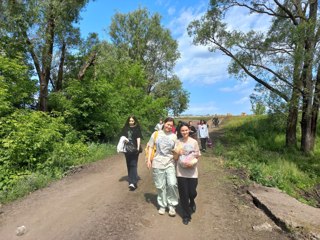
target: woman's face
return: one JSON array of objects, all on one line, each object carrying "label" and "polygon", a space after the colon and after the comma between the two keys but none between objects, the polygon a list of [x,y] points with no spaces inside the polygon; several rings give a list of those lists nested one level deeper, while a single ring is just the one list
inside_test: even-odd
[{"label": "woman's face", "polygon": [[183,138],[185,138],[189,136],[189,128],[187,126],[183,126],[180,128],[180,132]]},{"label": "woman's face", "polygon": [[132,118],[129,119],[129,124],[130,126],[134,126],[135,124],[135,120]]},{"label": "woman's face", "polygon": [[163,128],[165,132],[171,132],[172,130],[173,125],[173,121],[169,121],[165,123],[164,122],[164,127]]}]

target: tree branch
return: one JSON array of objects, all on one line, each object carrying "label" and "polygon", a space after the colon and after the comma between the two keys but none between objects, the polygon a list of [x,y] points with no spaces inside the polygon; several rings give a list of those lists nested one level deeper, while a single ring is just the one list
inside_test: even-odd
[{"label": "tree branch", "polygon": [[[294,16],[290,10],[280,3],[279,2],[278,0],[274,0],[274,1],[278,6],[278,7],[286,13],[292,21],[294,25],[298,26],[297,25],[299,24],[297,20],[296,19],[297,16]],[[298,16],[302,18],[304,17],[302,16]]]},{"label": "tree branch", "polygon": [[88,60],[88,61],[85,62],[82,66],[78,74],[78,80],[82,80],[85,74],[85,73],[90,66],[95,64],[94,63],[97,55],[97,52],[94,51],[90,56]]},{"label": "tree branch", "polygon": [[271,69],[265,66],[258,64],[249,64],[256,67],[259,67],[266,70],[274,75],[280,80],[287,84],[288,85],[293,88],[296,88],[301,94],[302,92],[303,91],[299,88],[297,88],[291,83],[284,78],[282,76]]},{"label": "tree branch", "polygon": [[208,40],[217,46],[218,46],[220,50],[233,59],[243,70],[248,75],[256,81],[261,84],[265,87],[271,91],[275,93],[287,102],[289,101],[289,99],[286,95],[263,80],[254,75],[247,67],[228,50],[224,47],[218,42],[213,38]]},{"label": "tree branch", "polygon": [[22,33],[24,37],[28,48],[34,63],[35,68],[39,79],[40,80],[42,76],[41,73],[41,68],[39,60],[36,55],[34,49],[33,45],[29,38],[28,37],[27,32],[23,31],[25,32]]}]

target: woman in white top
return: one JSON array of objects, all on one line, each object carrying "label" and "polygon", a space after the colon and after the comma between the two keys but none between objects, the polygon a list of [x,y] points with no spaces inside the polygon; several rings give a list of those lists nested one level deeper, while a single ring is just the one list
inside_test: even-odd
[{"label": "woman in white top", "polygon": [[201,145],[201,149],[204,153],[206,150],[206,143],[209,136],[208,127],[205,121],[204,120],[200,120],[200,124],[198,126],[198,130],[197,132],[199,140],[200,139]]},{"label": "woman in white top", "polygon": [[177,174],[178,187],[180,199],[180,203],[183,210],[183,222],[186,226],[191,220],[191,214],[195,212],[196,208],[195,199],[197,195],[196,189],[198,184],[198,170],[197,166],[198,160],[201,154],[199,148],[198,143],[196,140],[189,136],[190,129],[188,123],[182,123],[181,127],[178,130],[180,134],[178,134],[182,137],[178,139],[176,144],[175,151],[179,156],[178,158],[176,170]]},{"label": "woman in white top", "polygon": [[[168,117],[164,121],[163,129],[158,131],[158,134],[155,141],[155,131],[152,135],[148,143],[149,149],[149,155],[147,161],[147,166],[149,170],[152,166],[153,178],[154,182],[158,192],[157,201],[160,208],[158,212],[161,215],[165,214],[166,208],[168,208],[170,216],[176,216],[175,208],[178,204],[178,194],[176,174],[175,167],[175,161],[173,158],[173,151],[177,138],[176,134],[172,133],[172,129],[174,122],[173,118]],[[151,162],[151,150],[153,147],[156,143],[156,152],[153,160]]]},{"label": "woman in white top", "polygon": [[159,131],[157,130],[162,130],[163,124],[162,118],[161,120],[160,118],[159,123],[157,123],[154,129],[154,130]]}]

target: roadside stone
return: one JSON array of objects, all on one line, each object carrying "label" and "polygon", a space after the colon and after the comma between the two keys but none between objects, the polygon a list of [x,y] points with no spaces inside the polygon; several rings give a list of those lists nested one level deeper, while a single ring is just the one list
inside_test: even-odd
[{"label": "roadside stone", "polygon": [[258,231],[267,231],[271,232],[273,229],[271,225],[268,223],[266,222],[260,225],[253,226],[253,230]]},{"label": "roadside stone", "polygon": [[258,184],[254,184],[249,188],[248,192],[252,197],[254,202],[259,208],[263,209],[266,214],[279,226],[283,229],[292,233],[298,236],[302,235],[304,239],[320,240],[320,208],[315,208],[300,202],[294,198],[290,196],[276,188],[265,187]]},{"label": "roadside stone", "polygon": [[16,231],[16,235],[19,236],[21,236],[25,234],[27,230],[25,226],[22,225],[22,226],[17,227]]}]

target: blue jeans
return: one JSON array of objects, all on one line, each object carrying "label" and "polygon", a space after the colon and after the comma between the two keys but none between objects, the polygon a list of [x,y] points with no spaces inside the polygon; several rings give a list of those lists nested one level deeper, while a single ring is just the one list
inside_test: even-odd
[{"label": "blue jeans", "polygon": [[133,184],[136,185],[138,181],[138,175],[137,170],[138,158],[139,154],[135,153],[133,154],[125,153],[126,162],[127,166],[128,176],[128,180],[129,184]]},{"label": "blue jeans", "polygon": [[170,166],[165,169],[161,169],[153,168],[153,179],[158,192],[157,201],[160,207],[165,208],[169,206],[173,206],[174,207],[178,205],[178,194],[177,181],[175,168],[174,166]]}]

